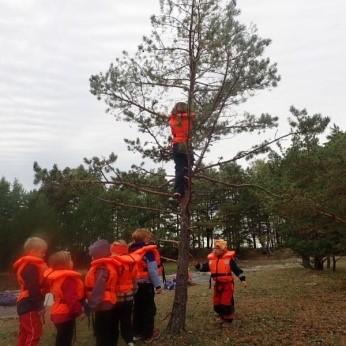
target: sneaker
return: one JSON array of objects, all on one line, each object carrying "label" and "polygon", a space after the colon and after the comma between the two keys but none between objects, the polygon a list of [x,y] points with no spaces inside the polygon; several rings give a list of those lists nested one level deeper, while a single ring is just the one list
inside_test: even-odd
[{"label": "sneaker", "polygon": [[160,335],[160,330],[158,329],[154,329],[152,337],[148,338],[144,340],[144,343],[149,344],[158,339],[159,339]]},{"label": "sneaker", "polygon": [[143,337],[139,335],[133,337],[133,341],[139,341],[143,339]]},{"label": "sneaker", "polygon": [[134,346],[134,343],[133,342],[129,342],[128,344],[127,342],[127,346]]}]

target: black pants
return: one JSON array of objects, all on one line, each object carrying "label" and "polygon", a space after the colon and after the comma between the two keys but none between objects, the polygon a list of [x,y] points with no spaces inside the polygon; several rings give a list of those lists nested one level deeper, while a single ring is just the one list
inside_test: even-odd
[{"label": "black pants", "polygon": [[138,283],[138,289],[134,297],[134,310],[133,323],[135,335],[145,337],[143,338],[148,338],[152,337],[154,328],[154,319],[156,312],[156,308],[154,298],[154,286],[150,283]]},{"label": "black pants", "polygon": [[184,193],[186,183],[186,179],[184,177],[187,175],[188,171],[188,154],[179,148],[179,144],[174,144],[173,147],[173,157],[175,164],[175,179],[174,192],[180,193],[182,196]]},{"label": "black pants", "polygon": [[69,321],[55,324],[57,331],[55,346],[71,346],[72,344],[75,328],[75,319]]},{"label": "black pants", "polygon": [[113,346],[117,344],[119,334],[118,331],[118,327],[116,329],[114,308],[111,310],[103,311],[99,311],[95,312],[94,332],[96,339],[96,346]]},{"label": "black pants", "polygon": [[114,320],[115,320],[117,330],[119,330],[119,325],[120,323],[120,327],[121,335],[125,342],[128,343],[132,342],[133,340],[134,333],[133,332],[132,317],[133,301],[125,301],[123,302],[118,302],[115,307],[114,312],[115,316]]}]

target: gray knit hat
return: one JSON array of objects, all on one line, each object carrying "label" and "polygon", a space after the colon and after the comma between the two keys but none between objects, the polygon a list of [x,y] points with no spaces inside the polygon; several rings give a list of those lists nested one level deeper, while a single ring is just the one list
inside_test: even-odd
[{"label": "gray knit hat", "polygon": [[110,244],[107,240],[101,239],[99,240],[98,240],[89,246],[89,255],[94,258],[99,258],[106,257],[110,256]]}]

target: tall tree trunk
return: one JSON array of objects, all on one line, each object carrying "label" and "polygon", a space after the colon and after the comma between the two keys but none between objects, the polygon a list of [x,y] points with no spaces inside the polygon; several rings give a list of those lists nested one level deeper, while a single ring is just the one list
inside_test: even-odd
[{"label": "tall tree trunk", "polygon": [[330,269],[331,267],[331,257],[329,256],[327,256],[326,262],[327,264],[326,265],[327,269]]},{"label": "tall tree trunk", "polygon": [[187,291],[188,269],[189,262],[190,224],[190,191],[186,191],[185,195],[181,203],[181,225],[179,247],[179,252],[177,264],[176,286],[174,300],[170,320],[167,327],[168,332],[175,335],[185,331],[186,310],[187,302]]},{"label": "tall tree trunk", "polygon": [[311,269],[310,256],[304,255],[301,256],[302,260],[302,264],[304,268],[306,268]]},{"label": "tall tree trunk", "polygon": [[337,261],[335,256],[332,256],[332,264],[333,262],[332,267],[332,271],[335,272],[336,270],[336,263]]},{"label": "tall tree trunk", "polygon": [[319,256],[315,256],[314,259],[314,269],[317,270],[323,270],[324,265],[323,258],[324,257]]},{"label": "tall tree trunk", "polygon": [[256,241],[256,237],[255,233],[252,233],[252,237],[253,247],[255,250],[257,247]]}]

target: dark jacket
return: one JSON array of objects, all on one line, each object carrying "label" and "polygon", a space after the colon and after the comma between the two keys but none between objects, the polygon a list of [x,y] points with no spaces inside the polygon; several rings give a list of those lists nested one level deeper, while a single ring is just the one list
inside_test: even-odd
[{"label": "dark jacket", "polygon": [[21,275],[24,282],[24,286],[26,287],[29,292],[29,296],[26,298],[24,298],[17,303],[17,311],[18,315],[22,315],[29,312],[34,311],[39,311],[43,309],[44,301],[44,296],[42,293],[42,289],[39,283],[39,274],[38,270],[36,266],[32,264],[27,264],[24,268]]}]

